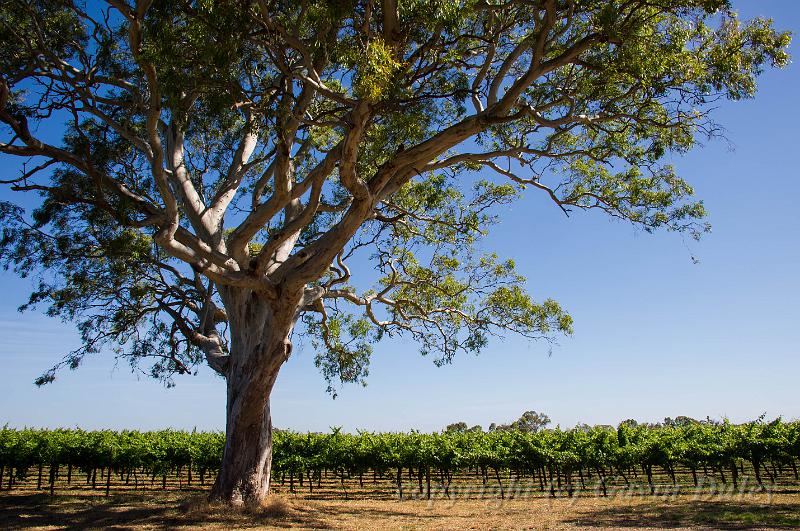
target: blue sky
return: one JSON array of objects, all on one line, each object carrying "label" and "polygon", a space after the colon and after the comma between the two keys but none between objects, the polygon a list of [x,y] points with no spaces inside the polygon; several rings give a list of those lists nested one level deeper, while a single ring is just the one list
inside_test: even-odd
[{"label": "blue sky", "polygon": [[[800,419],[800,280],[800,227],[798,151],[800,69],[795,62],[784,70],[765,73],[756,100],[722,104],[715,117],[727,128],[728,141],[715,141],[673,162],[692,184],[709,209],[713,232],[698,243],[669,232],[649,235],[598,214],[577,214],[568,219],[546,199],[533,193],[507,210],[486,247],[514,259],[538,299],[553,297],[575,317],[575,334],[553,346],[512,338],[493,341],[480,356],[461,355],[450,366],[436,368],[410,340],[383,342],[376,350],[367,387],[345,386],[333,401],[313,363],[313,351],[301,343],[280,375],[272,400],[275,426],[316,431],[339,425],[347,429],[435,431],[456,420],[481,425],[512,420],[529,409],[545,412],[559,425],[614,424],[626,418],[653,421],[679,415],[750,420],[762,414]],[[36,389],[32,380],[79,343],[73,327],[32,312],[21,314],[15,310],[25,300],[31,283],[0,271],[0,382],[0,423],[15,426],[154,429],[163,427],[217,429],[224,428],[224,382],[205,369],[196,377],[182,377],[172,390],[131,372],[125,361],[117,365],[110,354],[91,357],[78,371],[61,373],[54,384]],[[773,17],[778,27],[800,33],[800,4],[793,0],[736,1],[743,18],[761,14]],[[800,56],[800,46],[792,45],[793,56]]]}]

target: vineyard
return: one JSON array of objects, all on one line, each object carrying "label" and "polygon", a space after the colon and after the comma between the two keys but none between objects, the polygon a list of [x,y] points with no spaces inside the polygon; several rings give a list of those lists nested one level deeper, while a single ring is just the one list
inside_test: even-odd
[{"label": "vineyard", "polygon": [[[555,429],[529,433],[518,431],[419,433],[371,433],[345,434],[338,430],[324,434],[277,431],[274,439],[273,484],[275,491],[301,493],[308,497],[424,498],[434,496],[497,497],[603,495],[622,491],[653,495],[677,489],[702,491],[789,490],[799,487],[797,464],[800,457],[800,422],[777,421],[740,424],[695,423],[683,426],[635,426],[622,423],[617,429],[600,427],[568,430]],[[215,477],[224,445],[224,434],[175,431],[108,431],[9,429],[0,429],[0,490],[23,489],[33,490],[94,489],[101,491],[208,488]]]}]

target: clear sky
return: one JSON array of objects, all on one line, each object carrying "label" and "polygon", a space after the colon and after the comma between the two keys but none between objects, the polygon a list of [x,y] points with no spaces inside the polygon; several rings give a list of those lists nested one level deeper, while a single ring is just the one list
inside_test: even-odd
[{"label": "clear sky", "polygon": [[[705,202],[714,231],[698,243],[669,232],[649,235],[598,214],[577,214],[568,219],[551,203],[533,192],[506,212],[487,247],[514,259],[538,299],[553,297],[575,317],[575,334],[553,346],[511,338],[493,341],[480,356],[459,355],[452,365],[438,368],[420,355],[413,341],[382,342],[376,350],[367,387],[345,386],[335,401],[325,393],[325,383],[313,364],[313,352],[301,342],[280,375],[273,396],[273,421],[277,427],[321,431],[337,425],[347,429],[435,431],[456,420],[482,425],[513,420],[526,410],[543,411],[564,428],[578,423],[615,424],[627,417],[649,422],[679,415],[750,420],[762,414],[800,418],[800,177],[798,169],[800,68],[796,62],[784,70],[765,73],[756,100],[722,104],[715,117],[726,127],[728,141],[715,141],[673,162]],[[224,381],[203,369],[197,377],[181,377],[172,389],[132,373],[124,360],[116,366],[112,354],[95,355],[76,372],[62,372],[55,383],[36,389],[32,380],[79,343],[73,327],[34,313],[19,314],[15,309],[25,301],[31,283],[0,271],[0,425],[50,427],[224,429]],[[743,18],[764,14],[774,18],[777,27],[800,33],[800,3],[795,0],[736,1]],[[792,55],[800,58],[800,45],[792,45]]]}]

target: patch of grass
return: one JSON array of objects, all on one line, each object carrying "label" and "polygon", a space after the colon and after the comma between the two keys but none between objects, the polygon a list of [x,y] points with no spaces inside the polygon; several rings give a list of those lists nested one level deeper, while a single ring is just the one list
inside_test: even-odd
[{"label": "patch of grass", "polygon": [[700,500],[684,497],[655,499],[648,497],[573,498],[493,500],[460,499],[438,500],[434,503],[423,500],[311,500],[296,496],[273,495],[264,506],[236,508],[208,502],[204,493],[166,492],[105,497],[93,495],[0,494],[0,529],[13,531],[25,529],[215,529],[270,528],[359,529],[371,528],[392,529],[510,529],[530,528],[554,530],[595,528],[600,529],[648,528],[693,529],[800,529],[800,494],[756,495],[743,499],[726,497]]},{"label": "patch of grass", "polygon": [[784,495],[777,500],[764,499],[748,500],[715,499],[699,501],[688,499],[665,501],[644,500],[640,503],[633,505],[616,505],[597,508],[570,520],[585,527],[617,528],[646,526],[659,527],[691,527],[704,526],[717,529],[746,529],[755,527],[773,529],[800,529],[800,497]]},{"label": "patch of grass", "polygon": [[182,516],[189,518],[230,518],[274,520],[282,520],[292,517],[296,511],[293,505],[284,498],[273,496],[262,504],[257,506],[248,505],[236,507],[208,501],[206,497],[198,497],[181,504],[177,509]]},{"label": "patch of grass", "polygon": [[29,495],[0,495],[0,529],[9,530],[47,528],[121,528],[129,529],[146,528],[164,529],[187,528],[223,529],[257,527],[326,527],[311,515],[297,509],[293,503],[275,496],[262,506],[237,508],[208,502],[204,495],[169,494],[157,495],[127,495],[106,497],[73,495],[52,497],[43,494]]}]

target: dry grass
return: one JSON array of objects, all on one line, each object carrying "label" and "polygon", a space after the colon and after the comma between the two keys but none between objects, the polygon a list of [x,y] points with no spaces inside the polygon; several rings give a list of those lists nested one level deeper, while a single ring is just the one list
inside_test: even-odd
[{"label": "dry grass", "polygon": [[713,499],[698,499],[688,496],[670,498],[644,497],[606,498],[589,497],[517,500],[413,500],[399,501],[377,500],[311,500],[288,496],[275,496],[262,508],[239,510],[208,503],[202,495],[170,492],[162,494],[118,495],[107,498],[94,495],[51,496],[25,493],[0,495],[0,529],[216,529],[248,528],[361,529],[616,529],[626,528],[649,529],[800,529],[800,494],[753,494],[744,498],[719,496]]},{"label": "dry grass", "polygon": [[222,517],[252,519],[266,521],[278,521],[288,519],[292,514],[294,508],[290,501],[283,497],[273,496],[262,505],[255,507],[250,506],[240,507],[233,507],[209,501],[204,497],[194,497],[179,505],[178,509],[181,514],[194,519],[215,518]]}]

